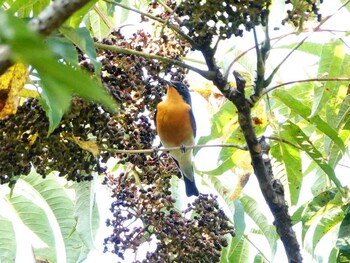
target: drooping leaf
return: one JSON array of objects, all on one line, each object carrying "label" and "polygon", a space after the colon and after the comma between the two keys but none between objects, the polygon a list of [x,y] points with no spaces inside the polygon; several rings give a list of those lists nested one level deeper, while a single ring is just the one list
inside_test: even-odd
[{"label": "drooping leaf", "polygon": [[326,135],[345,153],[345,147],[343,141],[338,137],[338,132],[331,127],[328,123],[321,119],[319,115],[314,116],[310,118],[311,109],[292,96],[286,91],[279,90],[275,90],[273,93],[274,96],[286,105],[293,111],[302,117],[307,121],[316,126],[317,130],[318,129]]},{"label": "drooping leaf", "polygon": [[12,59],[26,63],[33,66],[37,71],[42,83],[43,93],[46,100],[47,107],[50,124],[50,133],[54,130],[58,124],[63,114],[68,108],[71,95],[75,94],[102,104],[111,110],[115,110],[117,106],[112,98],[101,85],[91,79],[91,77],[80,69],[75,69],[60,63],[56,59],[50,50],[38,35],[27,28],[23,21],[11,16],[0,10],[0,36],[5,44],[9,45],[11,48]]},{"label": "drooping leaf", "polygon": [[[287,176],[288,182],[288,186],[290,194],[290,200],[292,205],[296,205],[298,201],[300,193],[302,181],[302,163],[300,154],[300,150],[294,147],[283,142],[277,141],[277,143],[271,146],[271,154],[278,162],[282,164]],[[285,140],[290,141],[285,131],[280,131],[278,135]]]},{"label": "drooping leaf", "polygon": [[77,232],[81,238],[87,248],[91,250],[95,248],[94,239],[95,241],[95,234],[96,226],[93,225],[99,222],[93,217],[97,215],[93,213],[94,209],[96,210],[97,204],[95,200],[94,181],[86,181],[84,182],[76,183],[76,196],[75,201],[74,216],[77,222],[76,228]]},{"label": "drooping leaf", "polygon": [[41,199],[35,192],[31,194],[30,185],[22,184],[22,181],[19,180],[16,184],[14,191],[11,197],[8,194],[7,201],[14,209],[25,226],[27,226],[32,232],[36,234],[45,245],[40,248],[34,249],[34,253],[38,258],[52,262],[56,262],[58,259],[58,254],[62,251],[56,251],[56,249],[51,249],[56,247],[54,232],[54,226],[50,220],[46,212],[35,200],[32,196],[37,196],[35,197]]},{"label": "drooping leaf", "polygon": [[11,263],[15,262],[16,254],[16,238],[12,222],[8,219],[0,215],[0,262],[3,263]]},{"label": "drooping leaf", "polygon": [[302,221],[303,225],[302,234],[302,239],[304,239],[305,235],[309,228],[315,220],[329,209],[333,207],[332,205],[327,205],[335,199],[336,193],[334,190],[330,190],[322,193],[315,197],[309,202],[303,205],[298,212],[295,213],[292,218],[293,222],[295,222]]},{"label": "drooping leaf", "polygon": [[337,258],[337,262],[349,262],[350,260],[350,216],[349,209],[347,209],[347,213],[342,222],[339,229],[338,237],[336,242],[336,246],[339,250],[339,253]]},{"label": "drooping leaf", "polygon": [[272,225],[269,224],[267,219],[265,215],[260,211],[257,203],[254,199],[246,195],[245,195],[240,198],[240,200],[243,206],[245,212],[255,223],[264,236],[267,240],[270,246],[272,256],[273,255],[274,255],[276,251],[277,245],[277,235],[275,230]]},{"label": "drooping leaf", "polygon": [[313,161],[317,163],[317,164],[328,176],[334,183],[341,192],[342,190],[342,186],[335,174],[334,169],[327,163],[325,159],[315,146],[312,143],[309,139],[309,138],[298,126],[291,122],[287,122],[284,126],[284,129],[293,137],[294,137],[299,146],[311,157]]},{"label": "drooping leaf", "polygon": [[238,240],[237,245],[233,250],[229,258],[229,262],[237,262],[248,263],[249,257],[250,247],[248,241],[244,238],[246,237],[242,237]]},{"label": "drooping leaf", "polygon": [[67,262],[75,263],[82,256],[82,252],[86,254],[86,247],[76,232],[71,233],[76,224],[74,217],[74,205],[72,200],[70,199],[62,185],[58,183],[57,178],[53,175],[49,175],[44,179],[39,175],[33,172],[27,176],[23,177],[23,181],[29,185],[36,192],[37,196],[45,202],[50,211],[50,213],[54,215],[49,224],[53,226],[59,227],[60,238],[63,239],[64,245],[63,250],[56,254],[58,258],[60,257]]},{"label": "drooping leaf", "polygon": [[319,242],[325,235],[331,231],[334,231],[334,228],[339,225],[339,224],[343,219],[345,215],[344,211],[339,207],[333,209],[331,209],[324,213],[316,228],[314,232],[312,241],[313,249],[315,249],[315,248]]},{"label": "drooping leaf", "polygon": [[[344,57],[343,43],[340,41],[336,42],[332,42],[326,43],[322,46],[322,51],[321,51],[318,71],[317,78],[328,77],[338,77],[341,69]],[[327,103],[331,97],[333,97],[339,83],[333,82],[325,82],[323,86],[316,85],[314,89],[314,101],[310,118],[316,116],[323,107],[327,105]]]}]

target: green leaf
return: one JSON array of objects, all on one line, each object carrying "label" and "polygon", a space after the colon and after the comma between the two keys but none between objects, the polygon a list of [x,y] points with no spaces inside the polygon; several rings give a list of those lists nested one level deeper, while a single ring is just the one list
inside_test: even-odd
[{"label": "green leaf", "polygon": [[[94,10],[92,10],[85,16],[84,21],[85,24],[93,36],[97,37],[98,39],[102,39],[108,36],[108,35],[113,29],[113,25],[115,24],[115,20],[112,18],[114,13],[115,7],[106,2],[100,1],[95,5]],[[108,11],[108,6],[112,7],[113,12]]]},{"label": "green leaf", "polygon": [[33,15],[34,17],[38,16],[38,15],[44,8],[50,4],[50,0],[40,0],[36,2],[33,6]]},{"label": "green leaf", "polygon": [[[340,74],[340,72],[344,58],[343,42],[339,41],[335,42],[332,41],[323,45],[320,57],[318,72],[317,77],[321,78],[325,76],[330,77],[338,77]],[[327,105],[327,103],[334,95],[334,94],[338,89],[339,83],[333,82],[325,82],[322,88],[321,86],[315,85],[314,92],[314,101],[310,118],[316,116],[323,107]]]},{"label": "green leaf", "polygon": [[[224,135],[228,131],[226,130],[231,130],[229,126],[235,125],[235,123],[238,128],[237,118],[236,109],[232,102],[228,101],[221,106],[219,111],[212,116],[211,121],[211,130],[210,135],[206,136],[203,136],[199,139],[198,144],[205,144],[211,140],[218,138],[219,138]],[[197,152],[196,149],[195,148],[195,153]]]},{"label": "green leaf", "polygon": [[55,238],[63,239],[64,247],[64,253],[57,253],[58,258],[65,256],[65,261],[71,263],[76,263],[84,252],[86,256],[86,248],[76,232],[71,234],[76,224],[74,216],[74,206],[72,201],[67,194],[65,188],[57,182],[57,177],[51,174],[44,179],[39,175],[33,172],[27,176],[23,177],[23,181],[26,183],[36,191],[38,197],[46,204],[49,209],[47,212],[53,215],[50,219],[49,226],[58,226],[60,235]]},{"label": "green leaf", "polygon": [[266,262],[264,257],[263,257],[260,253],[256,255],[254,259],[254,263],[265,263]]},{"label": "green leaf", "polygon": [[92,212],[97,208],[97,204],[95,200],[94,181],[83,181],[85,182],[76,183],[76,193],[74,215],[77,222],[76,228],[77,232],[87,248],[91,250],[95,248],[94,242],[95,236],[96,224],[98,224],[98,221],[94,220],[94,216],[97,216]]},{"label": "green leaf", "polygon": [[336,194],[337,193],[333,190],[329,190],[320,194],[315,197],[309,202],[301,206],[295,213],[292,217],[293,222],[296,223],[300,221],[304,222],[303,223],[302,235],[302,239],[304,239],[306,233],[309,228],[314,220],[323,213],[328,210],[325,207],[335,198]]},{"label": "green leaf", "polygon": [[52,51],[60,58],[62,58],[67,62],[75,66],[79,65],[78,64],[78,56],[77,51],[73,44],[68,40],[64,38],[58,37],[50,37],[46,40]]},{"label": "green leaf", "polygon": [[335,227],[339,225],[339,224],[343,219],[345,215],[344,211],[339,207],[336,207],[336,208],[328,210],[322,217],[317,226],[314,232],[312,243],[314,249],[321,239],[328,233],[333,230],[334,232]]},{"label": "green leaf", "polygon": [[292,110],[296,113],[302,117],[307,121],[316,126],[317,130],[318,129],[326,135],[336,143],[339,148],[345,153],[345,147],[343,141],[339,137],[337,131],[332,128],[329,124],[324,121],[317,115],[310,118],[311,111],[308,107],[292,96],[285,90],[275,90],[273,93],[274,96],[286,105]]},{"label": "green leaf", "polygon": [[78,28],[83,20],[85,16],[89,11],[98,1],[99,0],[92,0],[90,1],[77,11],[67,20],[65,24],[68,26],[75,28]]},{"label": "green leaf", "polygon": [[71,27],[63,26],[58,30],[63,34],[63,35],[73,43],[83,52],[88,55],[92,64],[94,65],[96,77],[97,75],[98,77],[101,69],[101,64],[96,58],[96,50],[94,44],[94,42],[91,37],[89,31],[85,28],[79,28],[75,29]]},{"label": "green leaf", "polygon": [[[319,56],[322,50],[323,45],[318,43],[306,42],[302,44],[297,50],[298,51],[304,52],[312,55]],[[276,48],[287,49],[292,49],[297,45],[300,43],[291,43],[293,44],[283,45]]]},{"label": "green leaf", "polygon": [[43,85],[43,93],[46,101],[50,123],[49,132],[52,132],[57,126],[64,112],[68,109],[70,97],[75,94],[102,104],[113,111],[117,107],[115,102],[112,98],[101,85],[91,79],[91,77],[80,69],[76,69],[58,62],[49,48],[44,44],[42,40],[38,35],[27,28],[23,21],[11,16],[0,10],[0,37],[4,43],[10,46],[12,51],[12,60],[19,61],[32,65],[37,71]]},{"label": "green leaf", "polygon": [[[232,239],[231,243],[230,244],[230,248],[228,253],[228,257],[231,258],[234,253],[242,246],[241,242],[244,237],[244,233],[246,228],[245,215],[243,206],[240,200],[236,199],[235,201],[234,199],[234,216],[233,220],[234,220],[235,231],[235,235]],[[227,262],[231,262],[233,261],[229,261]]]},{"label": "green leaf", "polygon": [[341,251],[349,251],[350,253],[350,213],[347,213],[342,222],[340,226],[340,227],[337,240],[336,243],[336,247]]},{"label": "green leaf", "polygon": [[[56,247],[56,243],[54,234],[54,230],[51,225],[51,223],[46,212],[44,208],[41,207],[35,199],[36,198],[42,199],[37,193],[31,191],[31,185],[22,184],[23,181],[19,180],[16,184],[14,191],[11,198],[8,194],[7,196],[7,200],[11,205],[25,226],[27,227],[40,238],[40,240],[44,242],[46,246],[34,250],[36,257],[47,260],[51,262],[55,262],[59,259],[57,257],[59,253],[57,253],[56,249],[51,249]],[[35,195],[35,198],[31,197]]]},{"label": "green leaf", "polygon": [[[34,4],[39,0],[16,0],[10,7],[7,11],[8,12],[12,15],[13,15],[17,12],[23,11],[23,10],[27,8],[32,9],[33,5]],[[18,16],[22,18],[25,16]]]},{"label": "green leaf", "polygon": [[264,236],[267,240],[270,246],[272,255],[274,255],[276,251],[277,245],[277,238],[276,233],[273,226],[269,224],[267,219],[266,217],[259,209],[258,203],[252,198],[246,195],[242,196],[240,200],[243,206],[245,212],[255,223]]},{"label": "green leaf", "polygon": [[343,191],[342,185],[336,176],[334,171],[332,167],[326,162],[322,155],[312,143],[309,139],[309,138],[298,126],[291,122],[287,122],[283,127],[290,135],[290,136],[294,137],[296,141],[299,145],[312,159],[328,176],[334,183],[340,191]]},{"label": "green leaf", "polygon": [[[300,150],[283,142],[277,142],[276,144],[272,145],[271,150],[271,155],[276,158],[277,161],[282,164],[287,176],[290,195],[291,204],[296,205],[299,198],[302,181],[302,165],[300,153]],[[288,141],[287,135],[285,131],[280,131],[278,135]]]},{"label": "green leaf", "polygon": [[16,238],[12,222],[6,218],[1,216],[0,217],[0,262],[3,263],[11,263],[15,262],[16,254]]},{"label": "green leaf", "polygon": [[229,258],[229,262],[245,263],[248,262],[249,258],[250,247],[248,242],[245,237],[241,237],[241,238],[242,239],[238,240],[237,245],[233,250]]}]

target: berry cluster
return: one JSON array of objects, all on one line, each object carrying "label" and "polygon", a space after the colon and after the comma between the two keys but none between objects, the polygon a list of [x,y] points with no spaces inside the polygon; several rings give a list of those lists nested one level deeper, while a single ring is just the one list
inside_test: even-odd
[{"label": "berry cluster", "polygon": [[[318,13],[319,9],[318,4],[319,1],[313,0],[294,1],[290,0],[286,0],[285,3],[288,4],[293,5],[291,9],[287,10],[287,16],[286,18],[282,20],[282,24],[288,23],[288,22],[292,23],[295,27],[302,28],[304,22],[316,17],[318,21],[322,21],[321,20],[322,17],[320,13]],[[324,1],[320,1],[321,4]]]},{"label": "berry cluster", "polygon": [[[175,200],[172,197],[161,192],[156,187],[144,189],[140,188],[133,184],[132,187],[117,194],[117,200],[112,205],[111,209],[114,218],[106,223],[114,228],[112,235],[105,239],[105,249],[112,244],[113,250],[120,258],[124,258],[124,252],[128,249],[132,249],[136,251],[139,245],[145,242],[149,242],[155,239],[157,244],[154,252],[148,252],[143,262],[219,262],[222,248],[228,246],[228,241],[226,235],[234,236],[234,229],[229,220],[219,206],[215,196],[201,195],[191,204],[188,204],[188,208],[182,212],[177,211],[174,207]],[[142,226],[136,226],[126,232],[126,226],[138,221],[142,222]],[[193,218],[189,218],[185,217],[186,214],[190,215],[194,214]],[[131,209],[132,213],[126,213],[124,212]]]},{"label": "berry cluster", "polygon": [[175,9],[176,15],[180,17],[183,22],[178,26],[187,28],[189,36],[199,45],[210,45],[214,36],[216,36],[222,39],[228,39],[233,35],[242,37],[244,29],[249,31],[257,25],[264,25],[267,20],[268,10],[271,0],[260,0],[256,1],[246,0],[241,1],[233,0],[220,2],[213,0],[201,1],[203,0],[190,0],[188,1],[182,1],[180,5]]}]

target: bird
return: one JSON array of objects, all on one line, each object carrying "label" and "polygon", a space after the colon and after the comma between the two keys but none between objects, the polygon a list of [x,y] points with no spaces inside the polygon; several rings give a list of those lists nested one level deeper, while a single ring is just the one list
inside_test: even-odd
[{"label": "bird", "polygon": [[175,81],[170,82],[163,80],[168,86],[165,99],[157,105],[155,116],[155,122],[156,130],[161,142],[165,148],[172,147],[181,147],[177,150],[170,151],[170,155],[171,155],[184,178],[186,193],[187,196],[198,196],[199,192],[195,183],[195,180],[193,166],[193,149],[185,149],[186,146],[194,145],[196,133],[196,124],[192,109],[191,95],[187,86],[183,82]]}]

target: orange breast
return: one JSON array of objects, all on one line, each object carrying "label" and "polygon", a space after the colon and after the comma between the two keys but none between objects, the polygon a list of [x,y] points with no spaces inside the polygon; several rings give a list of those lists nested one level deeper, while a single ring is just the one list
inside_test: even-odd
[{"label": "orange breast", "polygon": [[166,100],[158,104],[157,109],[157,116],[156,120],[157,132],[160,138],[164,145],[168,147],[175,146],[179,146],[183,144],[193,144],[193,130],[190,117],[190,106],[186,103],[182,101],[176,101]]}]

